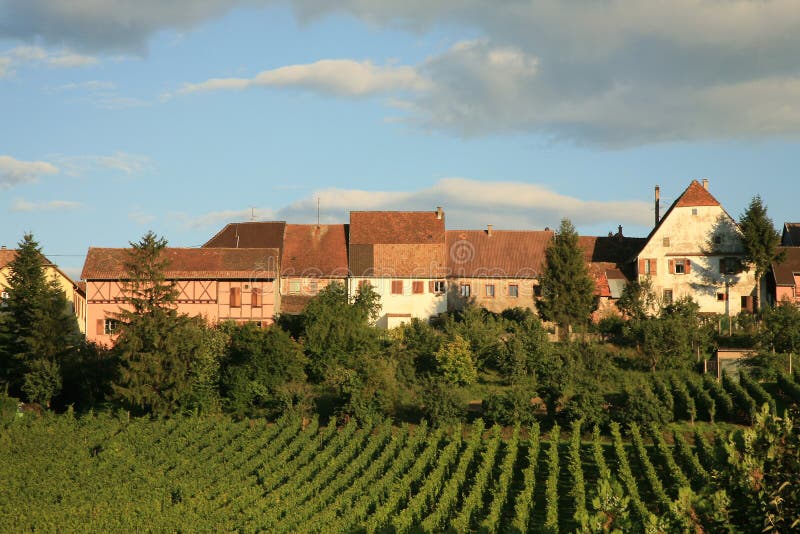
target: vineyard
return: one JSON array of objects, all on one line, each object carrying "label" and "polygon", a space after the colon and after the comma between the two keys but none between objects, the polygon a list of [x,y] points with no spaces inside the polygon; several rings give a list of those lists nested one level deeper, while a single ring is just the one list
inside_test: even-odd
[{"label": "vineyard", "polygon": [[[277,422],[189,416],[160,420],[130,418],[124,413],[74,417],[70,415],[21,418],[4,426],[0,438],[2,492],[0,496],[0,523],[19,531],[165,531],[370,532],[468,531],[491,532],[552,532],[601,531],[612,519],[625,530],[642,531],[645,525],[668,531],[687,528],[691,519],[678,504],[688,488],[698,491],[726,466],[725,437],[710,424],[684,425],[668,430],[650,424],[610,425],[610,435],[601,435],[597,428],[552,426],[546,432],[536,423],[526,428],[486,427],[480,419],[463,428],[435,429],[423,424],[394,426],[388,420],[370,424],[320,425],[317,419],[284,418]],[[798,401],[798,377],[782,375],[773,394],[745,376],[738,382],[660,380],[653,386],[654,394],[671,397],[674,410],[696,420],[752,418],[754,406],[784,404]]]}]

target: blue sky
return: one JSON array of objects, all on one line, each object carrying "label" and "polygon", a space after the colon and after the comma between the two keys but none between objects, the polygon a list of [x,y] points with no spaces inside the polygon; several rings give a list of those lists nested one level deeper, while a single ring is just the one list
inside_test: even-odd
[{"label": "blue sky", "polygon": [[797,220],[800,105],[800,10],[794,0],[739,0],[479,2],[475,0],[405,1],[129,0],[0,0],[0,243],[13,247],[25,231],[32,231],[48,254],[74,276],[80,270],[88,246],[124,246],[152,228],[175,246],[201,245],[226,222],[251,218],[314,222],[318,197],[324,222],[345,222],[350,209],[445,209],[449,228],[544,228],[568,216],[582,233],[602,235],[622,224],[626,235],[646,236],[653,223],[653,187],[659,183],[666,206],[694,179],[709,178],[711,191],[736,218],[756,193],[762,196],[776,225]]}]

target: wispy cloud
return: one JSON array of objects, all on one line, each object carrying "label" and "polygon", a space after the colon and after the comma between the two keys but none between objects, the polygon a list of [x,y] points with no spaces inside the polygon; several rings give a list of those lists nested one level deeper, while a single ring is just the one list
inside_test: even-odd
[{"label": "wispy cloud", "polygon": [[251,78],[213,78],[199,83],[185,84],[176,94],[230,90],[241,90],[257,87],[293,87],[335,96],[356,97],[410,90],[414,91],[423,89],[427,83],[411,66],[376,65],[369,61],[357,61],[349,59],[325,59],[313,63],[292,65],[264,71]]},{"label": "wispy cloud", "polygon": [[66,210],[78,208],[82,205],[80,202],[65,200],[56,200],[32,202],[21,198],[15,200],[11,206],[11,211],[18,212],[35,212],[61,210]]},{"label": "wispy cloud", "polygon": [[[320,221],[328,223],[341,223],[349,221],[349,212],[357,210],[391,210],[434,211],[436,206],[444,206],[449,228],[482,228],[488,223],[500,228],[514,229],[556,227],[562,218],[568,218],[577,226],[606,226],[613,230],[619,224],[647,227],[652,218],[652,208],[649,202],[636,200],[622,201],[592,201],[561,194],[539,184],[516,182],[487,182],[464,178],[443,178],[430,187],[407,191],[375,191],[335,188],[318,191],[310,196],[283,207],[256,210],[256,217],[261,220],[274,219],[302,223],[310,223],[316,220],[318,198],[321,211]],[[185,226],[192,228],[209,228],[228,222],[251,220],[250,209],[217,211],[197,216],[175,214]]]},{"label": "wispy cloud", "polygon": [[110,170],[128,176],[136,176],[149,172],[152,168],[152,160],[146,156],[118,151],[110,155],[86,155],[74,156],[54,155],[51,159],[59,164],[65,174],[72,176],[81,176],[99,170]]},{"label": "wispy cloud", "polygon": [[39,46],[19,46],[4,52],[0,53],[0,76],[13,72],[13,68],[25,65],[39,65],[51,68],[71,68],[91,66],[100,62],[97,57],[80,54],[66,49],[51,51]]},{"label": "wispy cloud", "polygon": [[145,212],[139,207],[134,207],[128,214],[128,218],[134,222],[140,225],[146,225],[152,222],[156,219],[156,216]]},{"label": "wispy cloud", "polygon": [[57,174],[59,170],[56,166],[51,163],[43,161],[22,161],[6,155],[0,155],[0,190],[27,183],[34,183],[43,175]]}]

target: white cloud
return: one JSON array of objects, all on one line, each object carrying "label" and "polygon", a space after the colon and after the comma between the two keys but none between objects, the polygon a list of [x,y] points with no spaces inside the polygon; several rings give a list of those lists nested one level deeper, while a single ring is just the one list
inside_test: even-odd
[{"label": "white cloud", "polygon": [[0,155],[0,190],[10,188],[17,185],[37,182],[40,176],[59,173],[59,169],[54,165],[50,163],[42,161],[22,161],[6,155]]},{"label": "white cloud", "polygon": [[116,89],[116,84],[110,81],[96,80],[86,80],[88,81],[70,83],[59,86],[57,89],[61,91],[73,91],[77,90],[100,91],[110,91]]},{"label": "white cloud", "polygon": [[136,223],[140,225],[145,225],[153,222],[156,218],[154,215],[146,213],[141,208],[137,207],[128,212],[128,218]]},{"label": "white cloud", "polygon": [[219,210],[196,216],[181,212],[170,213],[170,216],[180,222],[183,226],[194,229],[203,228],[214,227],[225,224],[229,222],[257,220],[273,220],[276,216],[276,212],[268,208],[247,208],[249,209],[231,210]]},{"label": "white cloud", "polygon": [[62,49],[51,51],[39,46],[20,46],[4,52],[3,57],[8,64],[39,64],[54,68],[68,68],[83,67],[96,64],[99,60],[95,57],[76,53],[66,49]]},{"label": "white cloud", "polygon": [[[496,228],[529,229],[556,228],[562,218],[568,218],[578,227],[607,227],[615,230],[618,224],[647,227],[653,217],[651,203],[636,200],[624,201],[599,201],[585,200],[560,194],[542,185],[518,182],[486,182],[464,178],[444,178],[427,188],[411,191],[372,191],[336,188],[321,190],[308,197],[274,210],[264,209],[256,210],[258,220],[285,220],[296,223],[311,223],[316,221],[318,198],[320,209],[320,220],[324,223],[343,223],[349,221],[349,211],[366,210],[391,210],[434,211],[437,205],[445,209],[448,228],[481,228],[493,223]],[[251,220],[251,210],[214,211],[200,216],[178,215],[184,225],[193,228],[215,227],[227,222]]]},{"label": "white cloud", "polygon": [[111,155],[92,155],[70,156],[56,155],[51,158],[59,164],[65,174],[72,176],[78,176],[99,170],[111,170],[129,176],[135,176],[151,171],[152,163],[150,157],[118,151]]},{"label": "white cloud", "polygon": [[5,77],[9,73],[12,62],[10,58],[6,57],[0,57],[0,78]]},{"label": "white cloud", "polygon": [[215,78],[193,84],[185,84],[177,94],[226,90],[242,90],[254,87],[296,87],[326,94],[349,97],[364,96],[392,92],[422,89],[427,85],[412,66],[378,66],[369,61],[356,61],[348,59],[327,59],[308,64],[292,65],[261,72],[252,78]]},{"label": "white cloud", "polygon": [[22,199],[16,199],[11,206],[11,211],[20,212],[34,212],[60,210],[70,209],[74,209],[81,206],[80,202],[64,200],[53,200],[49,201],[33,202]]}]

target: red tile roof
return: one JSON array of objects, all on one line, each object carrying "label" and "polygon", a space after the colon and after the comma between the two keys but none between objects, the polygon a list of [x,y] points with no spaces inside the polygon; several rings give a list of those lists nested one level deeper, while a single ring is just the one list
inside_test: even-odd
[{"label": "red tile roof", "polygon": [[347,226],[343,224],[327,225],[309,225],[287,224],[285,229],[281,268],[281,276],[332,277],[346,278],[348,271],[347,244],[346,238]]},{"label": "red tile roof", "polygon": [[446,235],[446,249],[448,270],[452,276],[475,277],[534,278],[541,274],[545,256],[545,251],[553,236],[553,231],[519,231],[493,230],[491,237],[486,230],[447,230]]},{"label": "red tile roof", "polygon": [[[165,274],[168,279],[254,279],[275,278],[277,269],[279,253],[277,248],[168,248],[163,251],[170,262]],[[126,278],[125,262],[131,249],[124,248],[89,248],[81,276],[85,280],[117,280]]]},{"label": "red tile roof", "polygon": [[206,243],[202,247],[227,248],[275,248],[282,249],[286,223],[282,220],[261,222],[241,222],[228,224]]},{"label": "red tile roof", "polygon": [[697,180],[693,180],[684,192],[675,202],[675,206],[680,207],[714,206],[720,206],[720,203],[710,194],[708,190],[701,185]]},{"label": "red tile roof", "polygon": [[795,282],[794,273],[800,273],[800,247],[779,247],[780,250],[784,251],[785,255],[784,261],[780,263],[773,263],[772,269],[776,285],[785,286],[794,286]]},{"label": "red tile roof", "polygon": [[360,245],[371,244],[443,244],[445,240],[445,222],[443,213],[440,219],[435,212],[369,211],[355,211],[350,213],[350,244]]},{"label": "red tile roof", "polygon": [[[15,249],[0,249],[0,269],[7,267],[9,263],[15,259],[17,252]],[[43,256],[45,266],[53,267],[57,271],[65,278],[69,280],[74,283],[71,278],[65,273],[54,263],[45,256]]]}]

